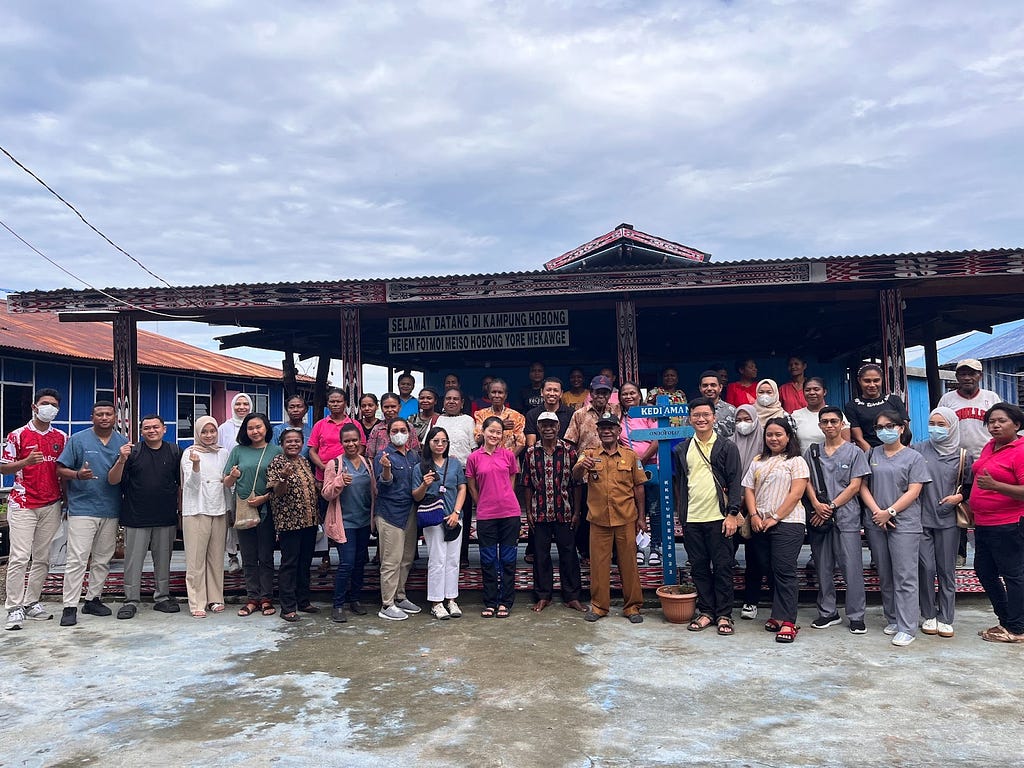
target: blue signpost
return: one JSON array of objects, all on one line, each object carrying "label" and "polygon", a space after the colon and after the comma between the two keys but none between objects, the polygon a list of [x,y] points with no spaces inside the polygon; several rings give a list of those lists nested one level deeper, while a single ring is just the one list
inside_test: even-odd
[{"label": "blue signpost", "polygon": [[655,440],[659,441],[657,475],[651,478],[658,483],[660,500],[660,518],[658,523],[661,527],[663,548],[663,584],[672,585],[679,583],[675,549],[674,528],[675,510],[672,477],[672,449],[679,440],[693,436],[694,430],[689,426],[675,427],[670,425],[670,417],[688,417],[688,406],[684,404],[670,404],[668,396],[662,395],[657,398],[657,405],[644,405],[631,407],[628,413],[629,417],[658,418],[658,429],[635,429],[629,434],[633,440],[644,441]]}]

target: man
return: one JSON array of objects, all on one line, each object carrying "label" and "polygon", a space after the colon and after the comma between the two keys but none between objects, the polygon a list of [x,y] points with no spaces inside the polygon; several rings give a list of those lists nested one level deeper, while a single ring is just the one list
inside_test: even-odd
[{"label": "man", "polygon": [[719,436],[725,438],[731,437],[735,431],[735,420],[736,408],[732,405],[721,399],[722,385],[718,374],[715,370],[709,369],[701,373],[698,383],[698,386],[702,396],[711,402],[715,412],[714,429]]},{"label": "man", "polygon": [[581,584],[580,566],[574,543],[575,530],[579,521],[579,490],[572,477],[572,470],[578,459],[577,450],[558,437],[562,425],[554,411],[545,410],[535,418],[541,441],[527,448],[523,465],[522,484],[525,491],[527,518],[535,548],[533,568],[535,603],[531,610],[539,613],[550,604],[553,596],[553,572],[550,549],[553,540],[557,546],[562,598],[566,606],[581,612],[585,610],[579,600]]},{"label": "man", "polygon": [[410,373],[406,372],[399,376],[398,381],[398,392],[401,402],[399,415],[404,418],[409,418],[418,413],[419,409],[419,404],[418,399],[413,397],[412,393],[415,386],[415,379]]},{"label": "man", "polygon": [[572,477],[578,481],[586,475],[588,484],[588,519],[590,523],[591,585],[591,606],[583,618],[592,623],[608,614],[610,609],[610,575],[612,546],[616,550],[624,600],[623,616],[633,623],[640,623],[644,620],[640,612],[643,599],[635,557],[637,531],[648,529],[644,506],[644,485],[646,476],[635,452],[619,444],[620,424],[616,415],[604,415],[596,421],[601,448],[586,450],[573,468]]},{"label": "man", "polygon": [[560,379],[553,377],[543,379],[541,390],[541,404],[528,411],[525,415],[525,425],[524,430],[527,448],[538,442],[538,419],[542,413],[550,413],[554,415],[559,424],[557,437],[562,438],[566,432],[573,414],[573,410],[562,403],[562,383]]},{"label": "man", "polygon": [[[685,439],[673,449],[673,473],[677,489],[677,505],[680,520],[684,527],[684,543],[691,567],[692,580],[697,590],[697,615],[688,627],[692,631],[700,631],[715,623],[719,635],[729,636],[734,633],[732,614],[734,601],[733,566],[734,549],[732,539],[742,520],[740,515],[743,497],[741,460],[736,445],[715,432],[715,411],[711,399],[700,397],[690,403],[690,423],[694,430],[694,437]],[[712,376],[718,385],[717,375]]]},{"label": "man", "polygon": [[68,440],[57,461],[58,476],[65,480],[68,505],[67,540],[67,558],[63,586],[63,609],[60,626],[73,626],[77,624],[78,607],[85,571],[89,566],[89,582],[82,613],[98,616],[109,616],[112,612],[100,599],[104,583],[109,572],[109,562],[114,553],[121,502],[121,490],[107,482],[108,473],[118,458],[121,447],[128,442],[125,437],[114,432],[115,410],[112,401],[96,401],[92,409],[92,428],[75,433]]},{"label": "man", "polygon": [[[46,388],[35,392],[29,423],[9,433],[0,455],[0,475],[14,475],[14,484],[8,499],[8,518],[10,538],[10,549],[6,579],[6,608],[8,613],[5,630],[20,630],[25,619],[48,620],[53,618],[39,600],[49,568],[49,555],[52,541],[60,526],[63,493],[57,474],[57,461],[68,439],[65,433],[51,426],[59,411],[60,397],[56,390]],[[30,575],[26,584],[26,570]]]},{"label": "man", "polygon": [[122,497],[120,521],[125,530],[124,602],[118,611],[117,619],[134,619],[141,597],[141,579],[146,552],[151,553],[155,582],[153,610],[165,613],[177,613],[180,609],[177,600],[170,595],[170,561],[177,532],[181,501],[181,448],[163,440],[167,430],[163,418],[155,413],[141,419],[140,428],[144,443],[137,445],[128,442],[121,446],[118,458],[109,471],[107,479],[112,486],[119,486]]},{"label": "man", "polygon": [[475,423],[475,438],[478,444],[482,443],[483,437],[482,426],[484,421],[491,416],[496,416],[502,420],[504,429],[503,446],[512,451],[517,457],[526,446],[525,429],[525,418],[521,413],[507,406],[507,384],[501,378],[495,378],[491,380],[489,392],[491,405],[487,408],[478,409],[474,415]]},{"label": "man", "polygon": [[529,381],[529,385],[520,390],[520,401],[521,411],[525,413],[535,408],[540,407],[543,403],[542,391],[545,378],[545,369],[543,364],[539,362],[533,362],[530,366],[528,375]]}]

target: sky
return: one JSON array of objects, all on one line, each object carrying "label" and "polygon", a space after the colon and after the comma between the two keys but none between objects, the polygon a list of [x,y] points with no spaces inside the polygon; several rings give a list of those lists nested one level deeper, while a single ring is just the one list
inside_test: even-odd
[{"label": "sky", "polygon": [[[627,221],[638,229],[712,253],[714,261],[1023,246],[1024,17],[1016,0],[984,2],[693,0],[630,2],[280,2],[216,0],[167,3],[6,1],[0,8],[0,143],[151,271],[173,285],[334,279],[529,270]],[[0,220],[78,278],[98,288],[158,285],[159,281],[101,239],[26,173],[0,155]],[[0,229],[0,289],[7,292],[84,286]],[[196,325],[162,323],[155,329],[210,349],[218,331]]]}]

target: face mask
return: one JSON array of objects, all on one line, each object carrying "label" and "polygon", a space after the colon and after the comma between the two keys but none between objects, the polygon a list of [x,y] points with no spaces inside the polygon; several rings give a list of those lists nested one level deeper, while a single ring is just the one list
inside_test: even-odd
[{"label": "face mask", "polygon": [[408,433],[399,432],[391,435],[391,441],[394,445],[399,447],[404,446],[407,442],[409,437]]},{"label": "face mask", "polygon": [[890,445],[895,443],[899,440],[900,434],[898,430],[894,428],[888,428],[886,429],[880,429],[876,431],[876,435],[883,444]]},{"label": "face mask", "polygon": [[59,407],[49,404],[45,404],[37,407],[37,415],[40,421],[46,423],[50,423],[59,414]]},{"label": "face mask", "polygon": [[755,424],[751,421],[741,421],[735,423],[736,432],[743,436],[748,436],[755,430]]},{"label": "face mask", "polygon": [[950,432],[949,428],[935,425],[929,425],[928,429],[929,437],[933,442],[941,442],[945,440],[949,437]]},{"label": "face mask", "polygon": [[757,396],[757,404],[763,407],[769,407],[774,403],[775,399],[772,395],[766,395],[762,394]]}]

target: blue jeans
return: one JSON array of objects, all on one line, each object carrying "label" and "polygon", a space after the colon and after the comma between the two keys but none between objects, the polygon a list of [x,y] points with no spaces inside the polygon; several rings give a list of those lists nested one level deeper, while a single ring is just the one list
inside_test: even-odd
[{"label": "blue jeans", "polygon": [[339,564],[336,574],[334,588],[333,607],[343,607],[345,603],[358,602],[363,588],[365,567],[367,563],[367,552],[370,535],[369,525],[358,528],[345,528],[347,541],[343,543],[335,543],[339,559]]},{"label": "blue jeans", "polygon": [[491,519],[477,520],[477,529],[481,560],[483,597],[483,602],[486,607],[495,608],[501,604],[511,609],[514,598],[514,585],[520,527],[520,516]]}]

